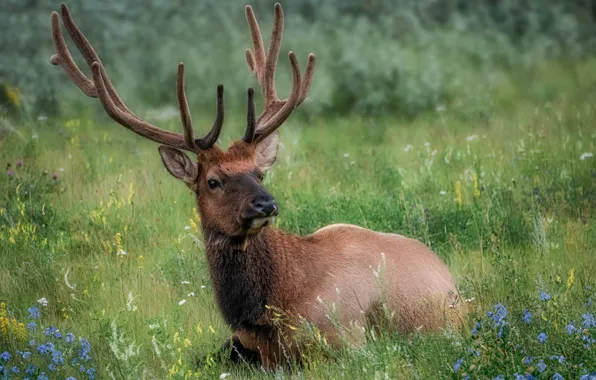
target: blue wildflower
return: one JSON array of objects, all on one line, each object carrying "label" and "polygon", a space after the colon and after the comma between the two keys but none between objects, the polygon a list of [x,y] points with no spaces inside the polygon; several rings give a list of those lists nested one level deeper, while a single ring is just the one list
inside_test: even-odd
[{"label": "blue wildflower", "polygon": [[545,361],[541,359],[537,364],[536,366],[538,370],[540,373],[544,372],[547,367],[547,365],[543,362]]},{"label": "blue wildflower", "polygon": [[529,356],[525,358],[524,357],[523,364],[526,365],[531,365],[533,363],[534,359],[534,357],[533,356]]},{"label": "blue wildflower", "polygon": [[500,303],[494,306],[495,311],[494,315],[492,312],[490,316],[492,316],[493,320],[494,320],[495,326],[501,325],[504,320],[508,314],[508,312],[504,305],[501,304],[503,303]]},{"label": "blue wildflower", "polygon": [[62,334],[57,330],[56,330],[53,335],[55,338],[60,339],[62,338]]},{"label": "blue wildflower", "polygon": [[30,364],[25,371],[26,374],[30,375],[34,374],[36,370],[36,366],[31,364]]},{"label": "blue wildflower", "polygon": [[52,349],[49,344],[42,344],[37,347],[37,351],[42,355],[48,353],[52,351]]},{"label": "blue wildflower", "polygon": [[554,356],[550,356],[550,360],[557,361],[562,364],[566,362],[566,358],[565,357],[561,355],[562,356],[552,355]]},{"label": "blue wildflower", "polygon": [[49,380],[49,379],[45,374],[45,372],[41,372],[38,377],[37,380]]},{"label": "blue wildflower", "polygon": [[545,343],[548,337],[549,336],[545,333],[543,332],[541,333],[540,333],[537,337],[540,342],[541,343]]},{"label": "blue wildflower", "polygon": [[36,345],[36,342],[33,338],[29,343],[30,346],[32,347]]},{"label": "blue wildflower", "polygon": [[81,364],[79,367],[80,372],[86,373],[84,372],[86,372],[86,368]]},{"label": "blue wildflower", "polygon": [[49,370],[53,372],[57,371],[56,370],[56,365],[53,363],[51,363],[48,367]]},{"label": "blue wildflower", "polygon": [[558,373],[556,373],[552,376],[552,380],[564,380],[564,377]]},{"label": "blue wildflower", "polygon": [[12,367],[11,367],[10,371],[15,374],[20,374],[20,369],[18,367],[14,366]]},{"label": "blue wildflower", "polygon": [[94,368],[89,368],[86,372],[86,373],[89,377],[89,380],[94,380],[95,378],[96,369]]},{"label": "blue wildflower", "polygon": [[6,362],[11,359],[10,358],[11,356],[9,352],[6,351],[1,354],[0,355],[0,359],[2,359]]},{"label": "blue wildflower", "polygon": [[569,323],[566,327],[565,325],[566,332],[567,330],[568,335],[572,335],[575,330],[576,332],[576,328],[572,325],[574,324]]},{"label": "blue wildflower", "polygon": [[596,322],[594,318],[594,315],[590,313],[587,313],[582,315],[583,320],[582,322],[582,326],[586,327],[584,328],[596,327]]},{"label": "blue wildflower", "polygon": [[37,324],[33,321],[32,321],[27,324],[27,329],[30,330],[35,330],[35,329],[37,326]]},{"label": "blue wildflower", "polygon": [[580,380],[596,380],[596,372],[592,372],[594,373],[586,374],[582,375],[580,378]]},{"label": "blue wildflower", "polygon": [[30,314],[28,318],[31,319],[36,319],[40,318],[40,313],[38,308],[34,306],[31,307],[27,309]]},{"label": "blue wildflower", "polygon": [[513,376],[514,379],[517,380],[526,380],[525,376],[523,375],[517,374],[519,373],[514,373]]},{"label": "blue wildflower", "polygon": [[530,324],[533,316],[531,312],[527,309],[524,312],[522,319],[523,322],[527,324]]},{"label": "blue wildflower", "polygon": [[472,333],[472,336],[476,336],[478,333],[478,331],[482,326],[480,322],[476,322],[474,327],[471,333]]},{"label": "blue wildflower", "polygon": [[46,327],[44,333],[45,336],[52,336],[57,330],[58,332],[57,328],[56,328],[52,326],[48,326],[50,327]]},{"label": "blue wildflower", "polygon": [[501,374],[496,377],[492,379],[494,380],[503,380],[505,379],[504,375]]},{"label": "blue wildflower", "polygon": [[587,302],[583,305],[586,307],[587,307],[591,306],[593,302],[592,303],[592,298],[588,298]]},{"label": "blue wildflower", "polygon": [[66,343],[70,343],[74,341],[75,337],[72,333],[68,333],[66,336],[66,340],[65,338]]},{"label": "blue wildflower", "polygon": [[582,338],[582,339],[585,343],[584,346],[586,349],[589,349],[591,345],[592,344],[596,342],[596,340],[592,338],[587,335],[583,335]]},{"label": "blue wildflower", "polygon": [[463,362],[463,359],[461,358],[459,358],[453,366],[453,368],[454,372],[458,372]]},{"label": "blue wildflower", "polygon": [[83,360],[87,361],[91,359],[89,355],[88,354],[90,353],[91,349],[91,345],[89,341],[81,337],[80,341],[81,345],[81,349],[79,351],[79,358]]},{"label": "blue wildflower", "polygon": [[540,296],[540,300],[543,301],[547,301],[551,299],[551,296],[547,293],[543,291],[541,291]]},{"label": "blue wildflower", "polygon": [[57,350],[54,350],[52,353],[52,359],[53,363],[60,365],[60,364],[64,364],[64,359],[61,352]]},{"label": "blue wildflower", "polygon": [[31,356],[31,352],[27,351],[26,351],[22,353],[22,357],[24,360],[28,360]]},{"label": "blue wildflower", "polygon": [[77,379],[71,376],[66,379],[67,380],[77,380]]}]

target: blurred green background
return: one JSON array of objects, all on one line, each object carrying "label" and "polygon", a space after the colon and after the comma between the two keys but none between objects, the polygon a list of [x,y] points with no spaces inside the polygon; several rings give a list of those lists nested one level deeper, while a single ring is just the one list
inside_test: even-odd
[{"label": "blurred green background", "polygon": [[[291,84],[286,55],[289,50],[295,51],[304,68],[307,53],[314,52],[318,57],[315,80],[302,116],[343,114],[396,115],[413,116],[447,106],[472,115],[502,102],[492,89],[515,87],[520,77],[531,79],[548,61],[562,64],[566,73],[579,83],[581,79],[574,72],[574,63],[592,55],[596,50],[596,2],[592,0],[366,0],[281,1],[287,18],[278,73],[280,94],[286,94]],[[193,108],[209,109],[213,108],[215,88],[218,83],[225,84],[227,105],[236,108],[244,106],[245,88],[257,84],[247,73],[243,52],[251,43],[244,15],[244,1],[126,0],[122,1],[71,1],[67,3],[75,19],[98,52],[127,104],[133,107],[146,109],[175,104],[174,88],[177,62],[184,61],[187,66],[188,95]],[[59,9],[59,0],[2,0],[0,7],[0,79],[3,89],[0,101],[5,112],[10,111],[15,103],[36,114],[55,114],[65,109],[89,103],[69,81],[60,68],[51,66],[48,61],[53,49],[50,33],[50,12]],[[272,20],[272,1],[254,0],[253,5],[267,44]],[[528,87],[526,81],[523,86],[524,95],[550,100],[554,90],[538,85]],[[74,46],[68,39],[76,58],[81,59]]]}]

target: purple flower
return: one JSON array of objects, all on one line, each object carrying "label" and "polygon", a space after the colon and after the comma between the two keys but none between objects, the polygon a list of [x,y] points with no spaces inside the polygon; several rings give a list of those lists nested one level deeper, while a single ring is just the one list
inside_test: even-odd
[{"label": "purple flower", "polygon": [[7,173],[8,177],[12,177],[13,176],[13,172],[9,170],[8,171]]},{"label": "purple flower", "polygon": [[540,300],[543,301],[547,301],[551,299],[551,296],[547,293],[543,291],[541,291],[540,296]]},{"label": "purple flower", "polygon": [[36,345],[36,342],[33,338],[31,341],[30,339],[29,345],[32,347]]},{"label": "purple flower", "polygon": [[9,359],[10,361],[11,356],[9,352],[6,351],[1,354],[0,355],[0,359],[3,359],[6,363]]},{"label": "purple flower", "polygon": [[527,308],[524,312],[522,319],[523,322],[527,324],[530,324],[533,316],[531,312],[530,313],[528,309]]},{"label": "purple flower", "polygon": [[52,178],[53,180],[57,180],[59,175],[58,174],[57,172],[56,172],[52,174]]},{"label": "purple flower", "polygon": [[582,326],[586,327],[584,328],[596,327],[596,322],[594,318],[594,315],[590,313],[587,313],[582,315],[583,320],[582,322]]},{"label": "purple flower", "polygon": [[540,373],[544,372],[547,367],[547,365],[543,362],[545,361],[541,359],[537,364],[536,366]]},{"label": "purple flower", "polygon": [[566,332],[567,330],[568,335],[572,335],[575,330],[576,332],[576,328],[570,323],[566,326],[565,325]]},{"label": "purple flower", "polygon": [[544,332],[540,333],[537,337],[538,339],[541,343],[545,343],[548,337],[549,336],[545,333]]},{"label": "purple flower", "polygon": [[31,307],[27,309],[30,314],[28,318],[31,319],[36,319],[40,318],[40,312],[38,308],[34,306]]},{"label": "purple flower", "polygon": [[23,162],[22,160],[18,160],[16,164],[17,167],[21,167],[23,166]]},{"label": "purple flower", "polygon": [[453,366],[453,368],[454,372],[458,372],[463,362],[463,359],[459,358]]}]

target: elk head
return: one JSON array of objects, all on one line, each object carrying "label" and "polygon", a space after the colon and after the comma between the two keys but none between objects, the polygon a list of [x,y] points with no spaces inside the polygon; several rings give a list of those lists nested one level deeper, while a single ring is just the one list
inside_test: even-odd
[{"label": "elk head", "polygon": [[[264,97],[264,110],[255,121],[254,91],[249,88],[246,132],[242,139],[233,143],[227,152],[215,145],[220,134],[224,119],[223,86],[218,85],[216,101],[216,117],[210,132],[203,137],[195,139],[192,122],[184,87],[184,66],[181,62],[178,67],[177,94],[184,134],[180,134],[161,129],[141,119],[126,107],[109,78],[99,57],[73,20],[66,5],[62,4],[61,9],[64,26],[91,69],[93,76],[92,80],[86,77],[73,60],[62,34],[58,12],[53,12],[51,17],[52,35],[57,54],[53,55],[50,60],[52,64],[61,66],[74,83],[88,96],[99,98],[107,114],[119,124],[148,139],[163,144],[158,150],[169,173],[181,180],[196,194],[204,226],[230,236],[242,236],[256,232],[269,224],[278,211],[274,198],[262,186],[263,172],[273,165],[277,156],[279,137],[278,129],[294,110],[306,97],[313,77],[315,60],[313,54],[309,55],[305,76],[301,77],[299,65],[293,52],[289,53],[293,77],[293,87],[289,97],[281,101],[277,96],[274,82],[283,29],[283,12],[279,3],[274,6],[274,24],[269,47],[266,55],[258,24],[251,7],[246,6],[246,15],[252,36],[254,51],[246,49],[246,57],[250,72],[256,76]],[[196,161],[192,160],[182,151],[188,151],[196,154]]]}]

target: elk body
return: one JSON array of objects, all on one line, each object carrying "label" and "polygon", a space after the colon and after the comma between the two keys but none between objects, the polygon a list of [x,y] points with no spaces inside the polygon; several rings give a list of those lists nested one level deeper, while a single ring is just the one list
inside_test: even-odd
[{"label": "elk body", "polygon": [[[219,310],[234,332],[232,343],[237,351],[257,353],[265,367],[274,367],[287,355],[299,357],[300,344],[293,339],[297,323],[306,321],[322,333],[330,344],[360,343],[365,339],[364,326],[375,322],[383,310],[390,310],[389,327],[403,333],[420,329],[433,330],[444,328],[453,321],[459,307],[456,285],[446,265],[423,243],[395,234],[376,232],[352,225],[338,224],[325,227],[308,236],[297,236],[271,227],[271,220],[279,213],[275,200],[262,184],[263,172],[272,166],[276,159],[279,139],[278,129],[294,110],[306,98],[314,72],[315,55],[309,55],[304,77],[293,52],[288,53],[294,78],[290,96],[282,101],[277,97],[274,80],[283,27],[283,14],[280,4],[275,4],[273,31],[269,47],[265,54],[261,33],[252,9],[247,5],[246,12],[255,51],[246,50],[249,69],[256,76],[264,97],[264,110],[255,121],[254,92],[249,88],[246,133],[225,152],[215,145],[223,124],[223,86],[218,86],[216,102],[216,119],[209,134],[195,140],[184,88],[184,65],[178,67],[177,93],[184,134],[179,134],[159,129],[135,115],[122,102],[94,50],[74,22],[66,6],[62,4],[62,14],[65,27],[90,67],[94,78],[89,80],[74,63],[63,38],[58,13],[52,13],[52,34],[57,53],[50,62],[61,66],[72,80],[86,95],[99,98],[106,112],[118,123],[138,134],[161,144],[159,151],[165,167],[175,177],[183,181],[195,194],[201,219],[209,269]],[[283,311],[291,321],[286,324],[274,323],[273,309]],[[196,161],[191,160],[181,149],[196,154]]]}]

